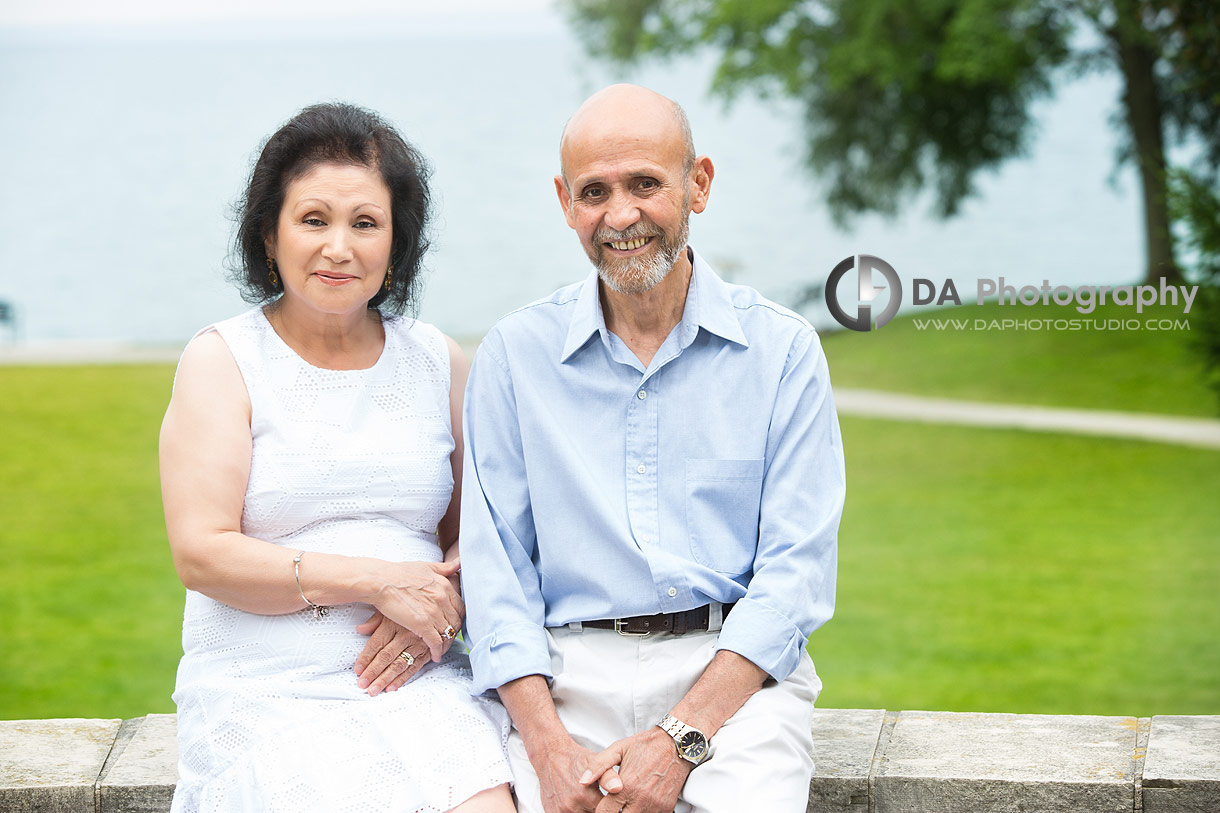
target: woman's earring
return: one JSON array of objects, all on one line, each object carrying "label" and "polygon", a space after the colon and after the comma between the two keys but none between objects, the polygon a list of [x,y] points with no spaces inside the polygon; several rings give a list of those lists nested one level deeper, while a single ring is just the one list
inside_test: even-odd
[{"label": "woman's earring", "polygon": [[391,288],[391,281],[393,268],[392,264],[388,267],[384,282],[384,290],[388,292]]},{"label": "woman's earring", "polygon": [[268,278],[272,287],[274,288],[278,286],[279,282],[278,274],[276,273],[274,261],[271,257],[266,257],[266,264],[268,268]]}]

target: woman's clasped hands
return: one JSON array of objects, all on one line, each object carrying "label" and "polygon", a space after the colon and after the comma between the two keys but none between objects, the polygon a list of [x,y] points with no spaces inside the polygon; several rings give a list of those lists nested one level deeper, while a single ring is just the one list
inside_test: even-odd
[{"label": "woman's clasped hands", "polygon": [[372,696],[399,688],[429,661],[440,662],[461,628],[465,615],[465,607],[456,583],[460,562],[456,559],[446,562],[407,562],[386,564],[386,581],[372,602],[378,611],[356,630],[371,637],[353,666],[358,678],[357,685]]}]

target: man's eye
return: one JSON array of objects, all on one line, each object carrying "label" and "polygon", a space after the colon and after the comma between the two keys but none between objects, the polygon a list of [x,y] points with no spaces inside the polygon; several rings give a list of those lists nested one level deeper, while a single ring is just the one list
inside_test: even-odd
[{"label": "man's eye", "polygon": [[637,188],[644,191],[650,191],[660,186],[657,181],[653,179],[641,179],[637,184]]},{"label": "man's eye", "polygon": [[582,196],[584,199],[594,201],[602,199],[604,196],[604,189],[596,188],[585,189]]}]

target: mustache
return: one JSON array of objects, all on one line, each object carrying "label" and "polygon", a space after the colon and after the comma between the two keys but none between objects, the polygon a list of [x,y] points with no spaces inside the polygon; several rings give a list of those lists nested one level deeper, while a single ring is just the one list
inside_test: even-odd
[{"label": "mustache", "polygon": [[656,237],[664,237],[663,233],[656,226],[639,223],[635,223],[627,229],[620,231],[604,225],[599,227],[592,236],[595,243],[632,240],[637,238]]}]

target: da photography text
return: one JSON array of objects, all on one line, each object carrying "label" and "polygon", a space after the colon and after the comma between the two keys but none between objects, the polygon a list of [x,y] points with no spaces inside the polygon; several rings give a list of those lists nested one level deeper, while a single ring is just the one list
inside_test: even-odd
[{"label": "da photography text", "polygon": [[[1071,287],[1043,280],[1041,285],[1010,285],[1003,276],[996,278],[978,278],[973,283],[973,304],[981,305],[992,299],[1000,306],[1033,306],[1040,305],[1073,306],[1078,313],[1087,315],[1108,302],[1121,307],[1133,307],[1136,314],[1153,305],[1181,307],[1183,315],[1189,314],[1198,291],[1198,286],[1174,285],[1163,279],[1158,284],[1085,286]],[[846,258],[836,265],[828,277],[825,288],[825,301],[832,316],[842,325],[857,332],[879,329],[895,316],[902,301],[903,283],[890,263],[873,255],[862,254]],[[951,278],[939,284],[929,279],[916,277],[911,280],[911,305],[964,305],[958,284]],[[853,269],[857,275],[855,314],[845,308],[838,295],[841,281]],[[873,318],[873,307],[883,291],[887,292],[885,307]]]}]

